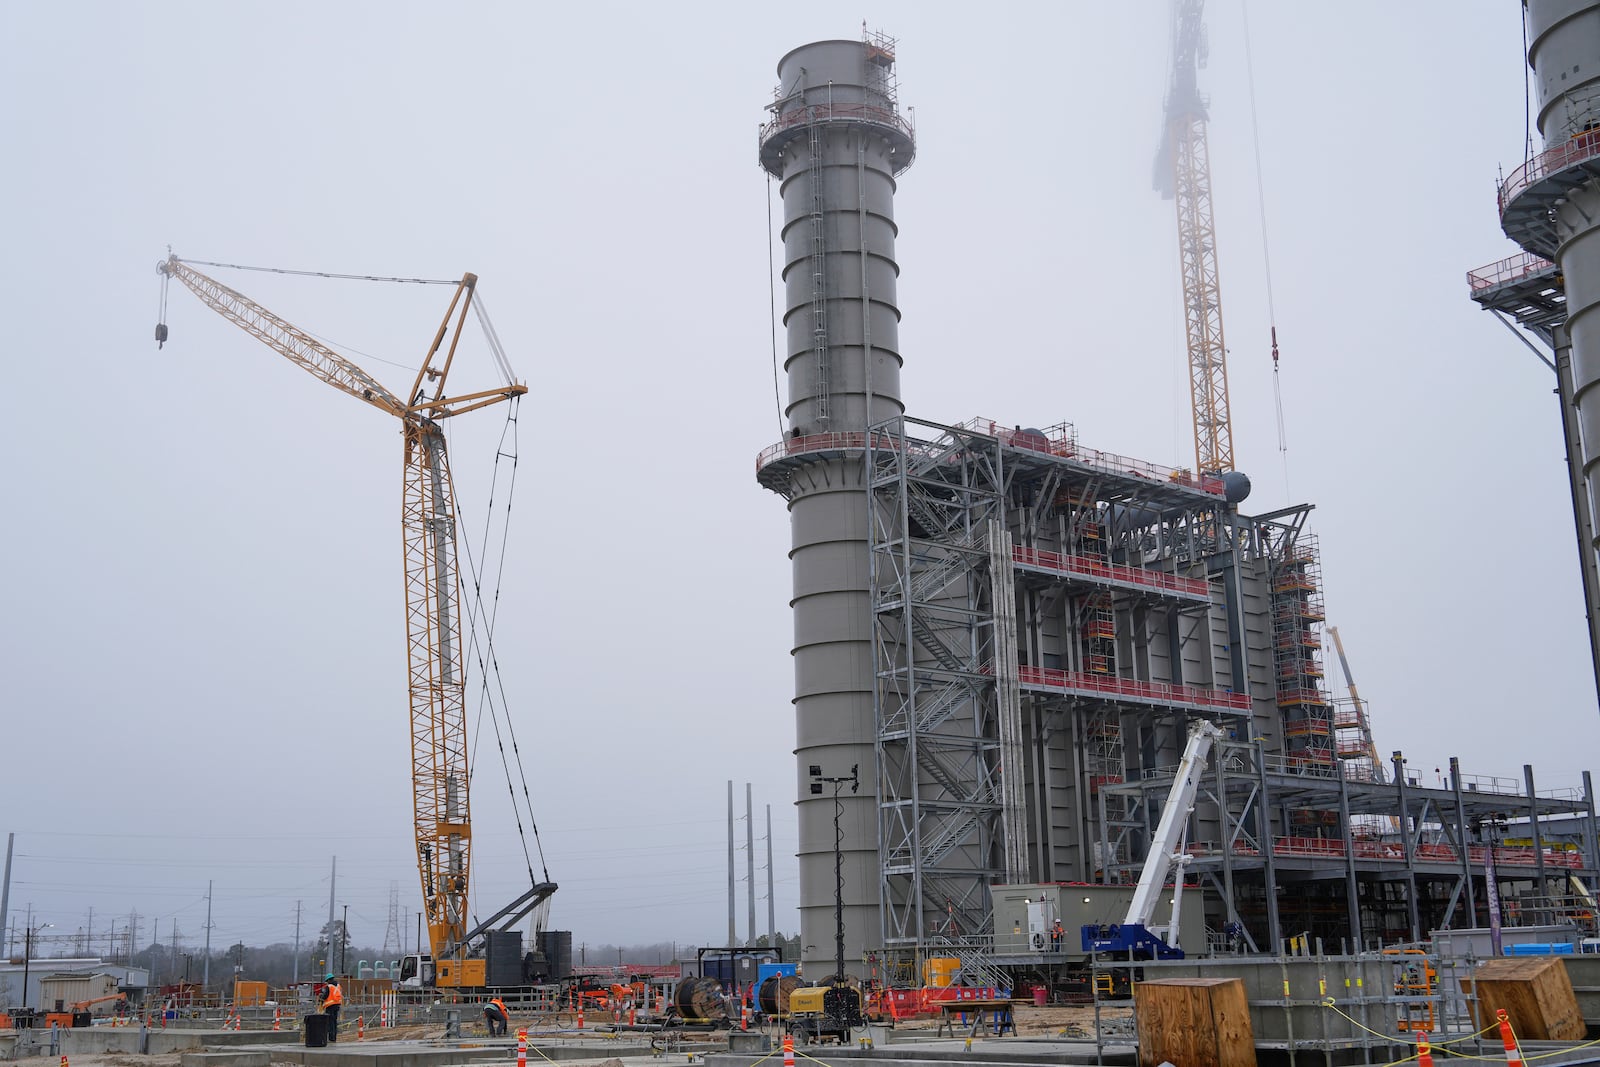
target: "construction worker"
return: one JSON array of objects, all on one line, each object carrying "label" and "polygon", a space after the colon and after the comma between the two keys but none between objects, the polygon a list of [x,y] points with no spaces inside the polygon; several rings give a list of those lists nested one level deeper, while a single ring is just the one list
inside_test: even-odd
[{"label": "construction worker", "polygon": [[336,975],[329,973],[326,977],[321,1009],[328,1020],[327,1027],[327,1035],[329,1043],[336,1043],[338,1022],[342,1000],[342,990],[336,980]]},{"label": "construction worker", "polygon": [[483,1008],[489,1036],[504,1036],[507,1032],[509,1011],[497,995],[486,1003]]}]

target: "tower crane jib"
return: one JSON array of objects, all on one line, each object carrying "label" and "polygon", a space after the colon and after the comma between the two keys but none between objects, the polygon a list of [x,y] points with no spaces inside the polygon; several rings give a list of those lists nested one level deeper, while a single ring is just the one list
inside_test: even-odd
[{"label": "tower crane jib", "polygon": [[1205,0],[1175,0],[1173,7],[1173,61],[1165,107],[1165,127],[1156,162],[1156,189],[1176,204],[1196,460],[1199,472],[1215,474],[1234,470],[1232,434],[1206,127],[1208,117],[1206,103],[1199,91],[1197,69],[1205,64],[1206,44],[1202,15]]}]

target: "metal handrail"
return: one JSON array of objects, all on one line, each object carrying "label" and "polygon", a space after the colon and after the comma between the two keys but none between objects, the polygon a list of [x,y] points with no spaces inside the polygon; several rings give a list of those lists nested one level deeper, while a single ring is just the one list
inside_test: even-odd
[{"label": "metal handrail", "polygon": [[1600,157],[1600,131],[1590,130],[1582,133],[1529,159],[1503,182],[1498,195],[1499,212],[1503,217],[1513,200],[1528,189],[1551,175],[1581,163]]},{"label": "metal handrail", "polygon": [[1106,563],[1086,557],[1016,546],[1013,550],[1014,561],[1028,565],[1091,577],[1097,577],[1208,597],[1210,589],[1208,581],[1174,575],[1167,572]]},{"label": "metal handrail", "polygon": [[1489,264],[1466,273],[1470,291],[1475,292],[1547,270],[1554,267],[1552,261],[1531,252],[1524,252]]},{"label": "metal handrail", "polygon": [[868,121],[889,126],[914,139],[915,125],[897,111],[863,103],[807,104],[782,113],[761,127],[758,143],[765,144],[772,136],[803,123],[840,121]]},{"label": "metal handrail", "polygon": [[1249,694],[1188,686],[1123,679],[1115,677],[1024,665],[1018,668],[1020,682],[1027,684],[1137,698],[1166,703],[1244,710],[1252,708]]},{"label": "metal handrail", "polygon": [[[994,437],[1010,447],[1049,454],[1068,459],[1093,468],[1182,486],[1218,496],[1224,495],[1225,488],[1222,478],[1208,474],[1196,475],[1189,470],[1169,467],[1121,455],[1079,446],[1070,426],[1065,424],[1038,431],[1009,428],[991,419],[976,417],[959,424],[960,428]],[[1040,448],[1041,438],[1046,447]]]}]

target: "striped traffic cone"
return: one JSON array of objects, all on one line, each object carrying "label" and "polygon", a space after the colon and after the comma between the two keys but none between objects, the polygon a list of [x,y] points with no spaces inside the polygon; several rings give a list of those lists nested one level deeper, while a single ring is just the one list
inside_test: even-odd
[{"label": "striped traffic cone", "polygon": [[276,1032],[281,1030],[281,1006],[275,1006],[274,1011],[274,1021],[272,1029]]},{"label": "striped traffic cone", "polygon": [[357,1029],[358,1041],[364,1040],[364,1014],[358,1014]]},{"label": "striped traffic cone", "polygon": [[783,1063],[784,1067],[795,1067],[795,1057],[793,1040],[793,1036],[789,1033],[785,1033],[783,1037]]},{"label": "striped traffic cone", "polygon": [[1525,1067],[1505,1009],[1497,1009],[1497,1017],[1504,1048],[1506,1061],[1509,1067]]}]

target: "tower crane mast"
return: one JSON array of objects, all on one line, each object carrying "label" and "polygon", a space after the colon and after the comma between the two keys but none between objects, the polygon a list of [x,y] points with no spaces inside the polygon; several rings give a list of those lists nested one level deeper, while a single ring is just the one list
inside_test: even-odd
[{"label": "tower crane mast", "polygon": [[[527,387],[513,382],[489,390],[449,396],[445,387],[477,285],[476,275],[466,273],[457,285],[410,390],[403,399],[344,356],[250,299],[170,255],[157,269],[187,287],[206,305],[318,379],[402,421],[403,446],[402,516],[410,726],[416,856],[437,984],[444,986],[484,986],[484,961],[465,958],[469,944],[489,923],[468,931],[471,829],[455,497],[441,421],[524,395]],[[515,922],[552,894],[557,886],[541,881],[490,921]],[[164,324],[156,336],[165,340]]]},{"label": "tower crane mast", "polygon": [[1176,208],[1197,471],[1214,475],[1235,469],[1207,139],[1208,104],[1198,89],[1198,69],[1204,66],[1208,52],[1202,15],[1205,0],[1172,0],[1172,66],[1165,104],[1165,128],[1155,164],[1154,187],[1165,198],[1174,200]]}]

